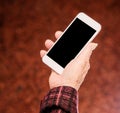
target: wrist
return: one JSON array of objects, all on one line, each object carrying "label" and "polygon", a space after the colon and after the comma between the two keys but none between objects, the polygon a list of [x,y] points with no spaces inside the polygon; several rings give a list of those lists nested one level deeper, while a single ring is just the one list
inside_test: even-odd
[{"label": "wrist", "polygon": [[77,82],[66,81],[61,85],[71,87],[75,89],[77,92],[79,90],[80,86],[81,85]]}]

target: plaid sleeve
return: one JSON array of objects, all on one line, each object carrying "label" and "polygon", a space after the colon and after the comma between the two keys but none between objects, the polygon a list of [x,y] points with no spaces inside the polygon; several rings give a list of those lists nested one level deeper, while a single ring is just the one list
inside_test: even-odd
[{"label": "plaid sleeve", "polygon": [[77,113],[77,92],[74,88],[66,86],[62,86],[58,87],[51,89],[41,102],[41,106],[40,113]]}]

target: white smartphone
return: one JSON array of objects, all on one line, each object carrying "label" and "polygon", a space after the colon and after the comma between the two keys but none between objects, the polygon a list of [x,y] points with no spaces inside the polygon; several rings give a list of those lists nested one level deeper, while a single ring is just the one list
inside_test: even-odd
[{"label": "white smartphone", "polygon": [[97,22],[87,15],[84,13],[82,12],[78,14],[69,25],[65,30],[62,35],[54,44],[50,49],[51,50],[48,50],[47,54],[45,54],[43,58],[42,57],[43,62],[55,71],[60,74],[62,74],[63,71],[67,64],[79,54],[80,54],[81,50],[90,42],[92,41],[101,29],[101,25]]}]

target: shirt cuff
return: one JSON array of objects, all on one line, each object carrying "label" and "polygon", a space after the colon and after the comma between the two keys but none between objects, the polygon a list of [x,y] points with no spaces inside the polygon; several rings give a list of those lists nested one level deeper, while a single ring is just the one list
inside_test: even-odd
[{"label": "shirt cuff", "polygon": [[77,92],[74,88],[66,86],[62,86],[58,87],[51,89],[41,102],[41,106],[40,113],[45,113],[45,112],[47,113],[48,110],[49,112],[56,109],[62,109],[64,111],[72,113],[77,113],[77,105],[78,107],[77,103],[78,99],[77,101]]}]

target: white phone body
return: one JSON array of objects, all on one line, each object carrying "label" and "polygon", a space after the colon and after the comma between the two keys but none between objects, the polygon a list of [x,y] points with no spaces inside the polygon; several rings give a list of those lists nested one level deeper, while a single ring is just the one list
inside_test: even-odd
[{"label": "white phone body", "polygon": [[[65,30],[60,38],[57,40],[56,41],[52,47],[48,50],[47,54],[44,55],[42,59],[42,61],[52,69],[58,73],[58,74],[62,74],[63,71],[66,65],[81,52],[86,45],[93,40],[98,33],[101,29],[101,25],[97,22],[87,15],[84,13],[82,12],[78,14],[69,25]],[[87,38],[87,39],[84,38],[88,37]],[[71,40],[70,38],[71,36]],[[80,44],[80,48],[79,46]],[[67,62],[66,60],[67,58]],[[83,41],[84,40],[86,41]],[[82,44],[83,43],[85,44]],[[78,52],[75,52],[76,51]],[[74,54],[76,55],[73,55]],[[70,55],[72,56],[69,56]]]}]

